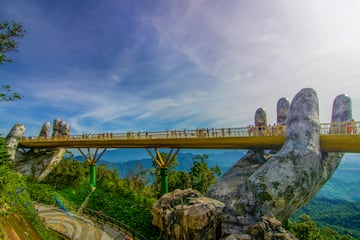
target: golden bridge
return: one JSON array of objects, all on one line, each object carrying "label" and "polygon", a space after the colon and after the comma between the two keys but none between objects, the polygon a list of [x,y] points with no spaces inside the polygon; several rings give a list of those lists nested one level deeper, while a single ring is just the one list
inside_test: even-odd
[{"label": "golden bridge", "polygon": [[[19,147],[26,148],[54,148],[58,147],[69,148],[144,148],[161,148],[178,149],[182,148],[191,149],[271,149],[275,150],[280,149],[283,145],[285,140],[286,126],[283,125],[267,126],[252,126],[236,128],[218,128],[190,130],[175,130],[151,132],[102,133],[92,134],[74,135],[59,137],[25,137],[20,140]],[[322,151],[327,152],[352,152],[356,153],[360,152],[360,121],[353,121],[351,122],[328,123],[320,124],[320,146]]]},{"label": "golden bridge", "polygon": [[[96,185],[96,164],[108,148],[145,148],[155,163],[160,167],[161,183],[161,190],[163,194],[168,192],[168,168],[174,160],[176,156],[181,148],[194,149],[264,149],[279,150],[283,145],[285,140],[286,130],[286,125],[252,126],[236,128],[205,128],[193,130],[176,130],[153,132],[104,133],[76,135],[49,137],[25,137],[20,140],[18,147],[23,148],[36,148],[40,149],[53,148],[77,148],[80,152],[90,168],[90,186],[93,190]],[[341,122],[320,124],[320,147],[322,152],[360,152],[360,122],[350,121],[352,122]],[[169,154],[163,155],[159,152],[159,148],[163,149],[166,148],[170,149]],[[87,148],[87,154],[82,151],[81,148]],[[92,147],[96,149],[94,155],[91,151]],[[103,149],[99,154],[98,151],[101,147]],[[149,149],[155,149],[151,152]]]}]

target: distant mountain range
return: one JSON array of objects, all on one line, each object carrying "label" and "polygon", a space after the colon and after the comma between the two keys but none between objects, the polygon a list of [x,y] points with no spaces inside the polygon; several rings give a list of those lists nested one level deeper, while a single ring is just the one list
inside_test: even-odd
[{"label": "distant mountain range", "polygon": [[[127,176],[126,175],[130,169],[134,170],[137,164],[142,164],[143,169],[152,168],[152,160],[148,153],[143,149],[117,149],[115,150],[109,150],[104,153],[101,159],[98,164],[103,164],[107,165],[110,169],[117,168],[121,177]],[[226,171],[238,160],[248,151],[244,150],[202,150],[182,149],[179,153],[177,158],[179,163],[177,170],[182,170],[189,171],[193,164],[193,159],[196,155],[201,154],[208,154],[208,166],[211,167],[219,166],[223,173]],[[74,157],[80,161],[83,161],[82,155]],[[164,150],[164,152],[168,152],[168,150]],[[161,152],[161,148],[159,151]]]},{"label": "distant mountain range", "polygon": [[[331,178],[315,197],[319,198],[324,198],[360,202],[360,154],[345,154],[337,170]],[[141,164],[143,169],[152,168],[152,161],[147,152],[143,149],[117,149],[106,151],[99,162],[99,164],[105,164],[109,168],[118,169],[120,177],[125,177],[130,169],[135,170],[137,164]],[[210,167],[219,166],[222,172],[225,173],[234,163],[242,158],[247,151],[248,150],[204,150],[182,149],[178,155],[178,159],[179,165],[176,170],[182,170],[189,171],[193,164],[193,158],[198,154],[208,154],[208,166]],[[76,159],[83,161],[82,156],[77,156]],[[163,151],[168,153],[168,150]]]}]

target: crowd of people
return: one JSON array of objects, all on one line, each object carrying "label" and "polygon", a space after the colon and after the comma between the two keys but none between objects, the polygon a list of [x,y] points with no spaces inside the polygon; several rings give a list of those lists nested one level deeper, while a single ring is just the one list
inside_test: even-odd
[{"label": "crowd of people", "polygon": [[280,136],[285,134],[286,130],[286,125],[278,124],[274,124],[272,125],[270,124],[266,126],[259,126],[249,125],[248,128],[248,135],[251,136]]},{"label": "crowd of people", "polygon": [[129,131],[124,134],[118,134],[114,135],[111,133],[104,133],[92,135],[90,134],[83,134],[82,137],[84,139],[112,139],[113,137],[120,138],[118,137],[129,139],[136,139],[169,138],[182,138],[205,137],[226,137],[249,136],[272,136],[281,135],[285,134],[286,129],[285,125],[276,124],[272,125],[269,124],[268,126],[259,126],[249,125],[248,127],[238,128],[200,128],[193,130],[189,130],[185,129],[181,130],[169,130],[161,132],[140,132],[142,131],[133,132]]},{"label": "crowd of people", "polygon": [[[135,132],[129,131],[126,133],[117,134],[109,133],[101,133],[95,134],[85,133],[79,136],[62,135],[52,136],[52,138],[57,138],[59,137],[68,139],[69,138],[75,139],[79,138],[84,139],[107,139],[105,140],[116,138],[136,139],[169,138],[182,138],[205,137],[228,137],[251,136],[280,136],[285,135],[287,126],[283,124],[269,124],[267,125],[248,125],[247,127],[235,128],[200,128],[193,130],[189,130],[185,129],[181,130],[170,130],[159,132],[143,132],[139,131]],[[359,128],[359,122],[352,121],[348,122],[337,122],[329,124],[324,124],[321,128],[321,134],[359,134],[358,130]],[[47,134],[45,135],[40,135],[40,138],[47,138]],[[29,137],[29,139],[37,139],[34,137]]]}]

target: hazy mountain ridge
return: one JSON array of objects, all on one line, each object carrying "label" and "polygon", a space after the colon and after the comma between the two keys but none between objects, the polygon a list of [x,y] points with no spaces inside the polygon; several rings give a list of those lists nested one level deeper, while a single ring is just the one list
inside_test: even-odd
[{"label": "hazy mountain ridge", "polygon": [[343,200],[359,202],[360,200],[360,154],[346,154],[341,161],[339,166],[333,175],[330,179],[319,192],[316,196],[318,198],[323,198]]},{"label": "hazy mountain ridge", "polygon": [[[227,170],[247,152],[245,151],[238,151],[234,150],[234,151],[219,152],[215,152],[209,153],[208,161],[208,165],[211,169],[211,167],[219,166],[223,174]],[[116,156],[112,152],[111,154],[103,158],[105,160],[100,160],[98,164],[106,164],[110,169],[117,168],[121,177],[125,177],[127,173],[130,169],[135,169],[137,164],[141,164],[143,169],[152,168],[152,159],[148,156],[145,158],[134,160],[130,160],[123,162],[117,162],[112,158],[109,159],[109,156]],[[179,165],[176,170],[180,170],[189,171],[193,164],[193,159],[197,154],[194,152],[187,152],[181,153],[181,151],[178,155],[178,161]],[[137,152],[134,156],[140,156]],[[201,151],[200,154],[206,154]],[[129,159],[132,157],[128,156],[126,157]]]}]

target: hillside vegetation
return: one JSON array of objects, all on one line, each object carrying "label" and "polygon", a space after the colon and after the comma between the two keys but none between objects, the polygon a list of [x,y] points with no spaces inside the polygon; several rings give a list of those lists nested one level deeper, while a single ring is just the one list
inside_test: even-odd
[{"label": "hillside vegetation", "polygon": [[[90,196],[86,207],[119,220],[130,227],[137,230],[141,234],[147,236],[148,239],[156,239],[159,234],[158,230],[152,226],[152,219],[151,210],[154,203],[160,195],[160,186],[159,169],[145,170],[139,165],[133,170],[128,172],[126,178],[119,178],[118,173],[116,169],[111,170],[107,169],[105,165],[97,165],[97,184],[96,189]],[[72,159],[66,159],[61,162],[45,180],[43,183],[38,183],[29,179],[28,184],[29,191],[32,198],[44,203],[50,204],[54,204],[53,194],[56,194],[65,204],[70,209],[75,210],[81,205],[86,197],[89,193],[89,170],[86,164]],[[194,158],[192,170],[188,173],[180,171],[175,171],[176,161],[173,166],[169,168],[169,190],[172,191],[178,188],[187,188],[191,187],[205,193],[208,187],[215,182],[217,176],[221,171],[217,168],[209,169],[206,162],[206,155],[200,155]],[[146,177],[149,172],[154,175],[154,181],[148,185]]]},{"label": "hillside vegetation", "polygon": [[342,200],[323,198],[317,197],[313,199],[295,214],[292,219],[295,220],[299,220],[301,215],[305,214],[311,217],[317,224],[325,229],[330,228],[341,234],[353,236],[355,240],[356,239],[360,239],[360,202],[351,202]]},{"label": "hillside vegetation", "polygon": [[6,149],[5,148],[4,139],[0,138],[0,239],[50,239],[48,240],[58,239],[59,237],[55,232],[47,230],[40,220],[34,207],[28,191],[27,183],[25,177],[13,171],[12,168],[11,163],[8,158]]},{"label": "hillside vegetation", "polygon": [[[151,207],[159,196],[160,190],[157,169],[145,170],[139,163],[134,169],[128,172],[125,178],[120,178],[116,169],[107,169],[105,165],[101,165],[97,166],[97,187],[94,193],[90,197],[87,207],[113,217],[123,222],[138,231],[149,239],[158,239],[159,234],[157,229],[152,226]],[[39,184],[35,182],[31,182],[31,196],[41,201],[49,203],[53,203],[52,192],[57,192],[63,201],[72,203],[75,209],[83,202],[89,191],[88,167],[83,163],[72,159],[68,159],[61,162],[47,178],[44,183]],[[186,188],[191,187],[196,188],[203,192],[206,191],[206,186],[210,186],[208,180],[215,181],[219,169],[209,169],[206,163],[206,155],[200,155],[193,159],[194,164],[189,172],[175,170],[177,165],[176,161],[169,170],[169,190],[171,191],[177,188]],[[357,236],[353,230],[348,227],[346,231],[341,231],[342,234],[338,233],[330,224],[326,225],[316,222],[311,218],[317,215],[301,215],[303,216],[292,219],[287,227],[292,231],[301,239],[322,239],[326,240],[339,239],[353,239],[349,236]],[[148,173],[156,175],[155,181],[149,184],[146,177]],[[206,173],[202,175],[199,172]]]}]

